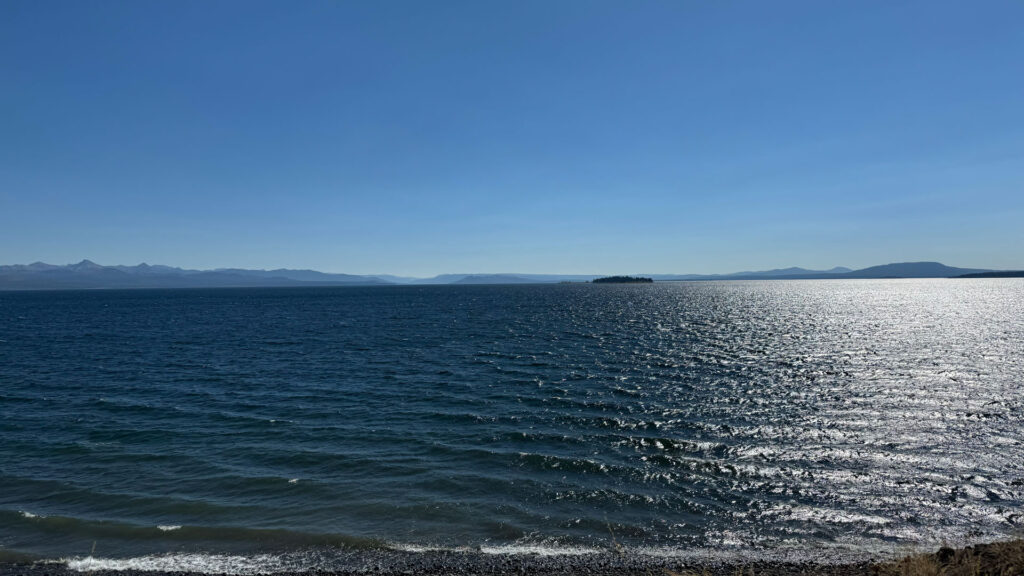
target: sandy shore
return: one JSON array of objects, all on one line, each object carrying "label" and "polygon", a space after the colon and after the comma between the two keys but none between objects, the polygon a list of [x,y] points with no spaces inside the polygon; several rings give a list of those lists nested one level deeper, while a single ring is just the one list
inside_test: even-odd
[{"label": "sandy shore", "polygon": [[[477,557],[473,560],[441,554],[410,554],[404,561],[393,563],[394,557],[366,558],[367,563],[357,569],[340,572],[307,572],[303,574],[330,576],[410,575],[481,576],[529,575],[648,576],[1024,576],[1024,539],[1006,542],[977,545],[958,549],[942,548],[934,552],[910,556],[895,561],[829,565],[807,562],[758,562],[743,564],[692,565],[610,555],[598,558],[519,556],[503,556]],[[100,570],[84,572],[69,569],[65,564],[48,562],[0,563],[0,576],[80,576],[87,573],[96,576],[190,576],[196,573],[125,570]]]}]

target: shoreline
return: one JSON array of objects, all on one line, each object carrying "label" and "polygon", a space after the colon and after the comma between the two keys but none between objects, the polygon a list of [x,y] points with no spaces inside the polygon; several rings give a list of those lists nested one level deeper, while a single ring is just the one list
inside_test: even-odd
[{"label": "shoreline", "polygon": [[1024,575],[1024,538],[955,548],[944,547],[930,552],[916,553],[894,560],[867,560],[859,562],[830,564],[819,561],[758,561],[746,562],[644,557],[611,553],[585,556],[500,555],[458,554],[439,552],[402,553],[360,552],[352,555],[352,563],[340,569],[319,569],[314,564],[304,568],[280,569],[268,564],[246,564],[243,557],[236,557],[238,564],[230,565],[232,557],[224,557],[228,563],[207,566],[179,565],[177,569],[162,569],[154,566],[119,564],[100,559],[80,559],[78,563],[50,560],[0,562],[0,576],[72,576],[86,574],[97,576],[178,576],[220,574],[264,574],[268,575],[303,574],[322,576],[418,575],[429,576],[583,575],[594,576],[863,576],[1015,576]]}]

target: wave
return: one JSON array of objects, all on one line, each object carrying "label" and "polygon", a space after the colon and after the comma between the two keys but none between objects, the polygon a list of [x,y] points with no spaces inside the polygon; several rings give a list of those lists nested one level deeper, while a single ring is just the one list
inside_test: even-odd
[{"label": "wave", "polygon": [[513,544],[490,546],[481,546],[479,551],[485,554],[498,555],[525,555],[548,556],[578,556],[596,554],[608,553],[607,549],[592,548],[579,546],[556,546],[541,544]]},{"label": "wave", "polygon": [[547,573],[592,573],[618,569],[627,573],[660,573],[698,563],[709,565],[745,564],[752,562],[813,562],[824,566],[891,558],[907,552],[906,548],[858,549],[853,545],[835,545],[826,548],[766,550],[737,546],[697,547],[630,547],[600,548],[523,541],[515,543],[474,547],[452,547],[391,543],[378,550],[349,551],[333,549],[313,549],[277,554],[252,554],[170,553],[118,558],[94,556],[66,558],[51,562],[79,572],[142,572],[220,574],[235,576],[252,576],[264,574],[356,573],[367,574],[422,573],[426,574],[530,572]]},{"label": "wave", "polygon": [[121,547],[151,547],[166,544],[217,547],[260,547],[278,550],[298,549],[316,547],[330,547],[355,550],[362,549],[380,549],[386,546],[383,540],[340,534],[304,532],[284,529],[229,526],[206,526],[173,524],[143,525],[124,522],[93,520],[54,515],[49,516],[23,511],[0,510],[0,524],[20,534],[41,538],[77,539],[85,541],[116,542]]},{"label": "wave", "polygon": [[240,575],[277,573],[286,571],[307,572],[313,567],[303,569],[288,562],[286,557],[271,555],[256,555],[252,556],[195,554],[169,554],[157,556],[145,556],[121,559],[88,557],[68,559],[64,561],[69,569],[82,572],[105,571],[190,572],[194,573]]},{"label": "wave", "polygon": [[[21,522],[19,530],[34,527],[37,532],[25,531],[27,538],[73,536],[88,542],[100,541],[99,549],[122,550],[126,542],[149,544],[151,549],[177,548],[182,551],[73,556],[46,561],[17,550],[4,550],[0,562],[38,561],[58,564],[77,572],[116,571],[215,574],[238,576],[279,573],[341,572],[371,574],[402,573],[490,573],[513,570],[542,571],[549,573],[587,573],[610,567],[622,568],[626,572],[662,571],[698,562],[708,564],[731,564],[763,561],[808,562],[836,564],[888,558],[906,552],[906,546],[867,538],[847,538],[840,542],[759,546],[756,533],[727,531],[712,535],[704,546],[679,546],[620,545],[615,540],[588,545],[555,538],[539,539],[534,535],[507,542],[486,541],[476,545],[453,546],[368,539],[336,534],[318,534],[256,528],[169,525],[143,526],[0,510],[0,523]],[[960,545],[987,540],[981,536],[968,540],[941,538]],[[224,545],[243,544],[249,548],[244,552],[226,551]]]}]

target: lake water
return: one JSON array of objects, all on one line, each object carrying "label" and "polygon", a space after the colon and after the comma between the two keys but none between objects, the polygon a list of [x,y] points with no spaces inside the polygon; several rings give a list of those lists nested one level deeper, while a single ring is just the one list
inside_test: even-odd
[{"label": "lake water", "polygon": [[635,555],[723,554],[746,558],[796,553],[835,561],[933,543],[993,540],[1024,529],[1024,279],[948,280],[943,279],[562,285],[32,292],[0,293],[0,553],[70,559],[71,566],[225,569],[216,559],[234,558],[233,571],[338,567],[353,550],[413,554],[427,550],[460,550],[475,554],[585,554],[613,549]]}]

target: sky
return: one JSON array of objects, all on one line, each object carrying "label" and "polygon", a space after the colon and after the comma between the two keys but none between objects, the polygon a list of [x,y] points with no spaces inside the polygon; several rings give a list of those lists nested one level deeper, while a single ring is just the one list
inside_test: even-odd
[{"label": "sky", "polygon": [[162,264],[192,268],[308,268],[331,272],[425,276],[443,273],[718,273],[792,266],[823,268],[928,260],[966,267],[1024,270],[1024,1],[909,1],[478,1],[70,1],[6,0],[0,4],[0,264],[93,260],[103,264]]}]

